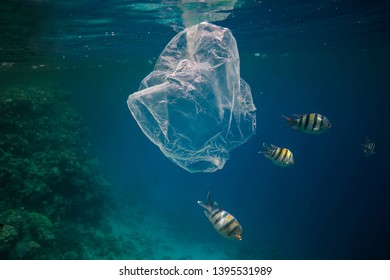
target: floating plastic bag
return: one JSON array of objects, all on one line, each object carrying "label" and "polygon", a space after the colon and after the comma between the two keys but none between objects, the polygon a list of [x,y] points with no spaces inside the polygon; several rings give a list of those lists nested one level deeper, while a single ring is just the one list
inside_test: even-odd
[{"label": "floating plastic bag", "polygon": [[127,102],[133,116],[146,136],[161,149],[165,156],[189,172],[213,172],[222,168],[229,157],[229,151],[245,142],[255,133],[256,127],[255,107],[253,102],[249,85],[240,78],[239,56],[235,39],[229,29],[204,22],[186,29],[179,33],[170,41],[161,54],[157,61],[153,72],[143,79],[138,91],[130,95]]}]

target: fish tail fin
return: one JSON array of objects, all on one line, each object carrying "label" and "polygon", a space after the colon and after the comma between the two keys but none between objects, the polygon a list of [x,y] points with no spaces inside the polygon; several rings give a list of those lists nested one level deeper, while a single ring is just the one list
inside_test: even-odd
[{"label": "fish tail fin", "polygon": [[267,143],[263,143],[263,150],[262,150],[257,153],[262,154],[268,154],[271,150],[271,148],[270,147],[265,144]]},{"label": "fish tail fin", "polygon": [[284,115],[281,115],[281,117],[285,119],[287,122],[286,121],[286,126],[293,126],[295,122],[296,121],[292,118],[288,117]]},{"label": "fish tail fin", "polygon": [[212,201],[210,196],[210,192],[208,192],[207,198],[207,202],[200,201],[196,202],[207,211],[210,212],[213,208]]}]

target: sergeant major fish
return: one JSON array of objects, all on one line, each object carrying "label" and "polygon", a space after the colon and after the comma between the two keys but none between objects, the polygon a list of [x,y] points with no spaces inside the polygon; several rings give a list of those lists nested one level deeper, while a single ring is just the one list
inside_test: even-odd
[{"label": "sergeant major fish", "polygon": [[373,155],[377,153],[375,150],[375,142],[371,141],[367,136],[364,144],[361,144],[365,157],[368,157]]},{"label": "sergeant major fish", "polygon": [[210,191],[207,196],[207,202],[198,201],[197,203],[205,209],[204,213],[211,223],[216,231],[226,238],[231,239],[242,240],[242,227],[235,217],[226,211],[225,211],[218,206],[217,202],[212,203],[210,196]]},{"label": "sergeant major fish", "polygon": [[263,144],[263,148],[265,148],[261,151],[259,151],[260,154],[264,154],[264,156],[268,158],[273,162],[278,165],[282,167],[285,167],[294,164],[294,160],[293,153],[289,150],[285,148],[281,148],[273,145],[271,143],[271,147],[267,146],[264,142]]},{"label": "sergeant major fish", "polygon": [[309,113],[311,114],[307,114],[299,115],[295,114],[293,115],[297,118],[291,118],[283,115],[281,116],[287,120],[287,126],[291,126],[294,129],[300,130],[306,133],[311,134],[320,134],[331,128],[331,124],[327,117],[323,116],[324,115],[313,113]]}]

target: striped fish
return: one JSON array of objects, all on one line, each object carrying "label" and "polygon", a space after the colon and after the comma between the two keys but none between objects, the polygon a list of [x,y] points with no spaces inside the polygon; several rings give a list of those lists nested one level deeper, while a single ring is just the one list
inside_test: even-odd
[{"label": "striped fish", "polygon": [[287,126],[291,126],[294,129],[300,130],[306,133],[311,134],[320,134],[331,128],[331,124],[327,117],[323,116],[324,115],[313,113],[309,113],[311,114],[297,115],[293,115],[297,118],[294,119],[283,115],[281,116],[287,120]]},{"label": "striped fish", "polygon": [[231,239],[242,240],[242,227],[239,223],[236,218],[229,213],[223,210],[218,206],[217,202],[212,203],[210,196],[210,191],[207,196],[207,202],[198,201],[197,203],[205,209],[204,213],[211,223],[216,231],[226,238]]},{"label": "striped fish", "polygon": [[278,165],[282,167],[285,167],[294,164],[294,160],[293,153],[289,150],[285,148],[281,148],[273,145],[271,143],[271,147],[267,146],[264,142],[263,144],[263,150],[258,153],[263,154],[264,154],[264,156],[268,158],[273,162]]},{"label": "striped fish", "polygon": [[368,157],[373,155],[377,153],[375,150],[375,142],[371,141],[367,136],[364,144],[361,144],[365,157]]}]

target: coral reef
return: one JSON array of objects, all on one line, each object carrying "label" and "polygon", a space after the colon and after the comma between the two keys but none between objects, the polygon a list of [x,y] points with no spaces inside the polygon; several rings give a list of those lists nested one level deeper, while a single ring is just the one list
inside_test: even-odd
[{"label": "coral reef", "polygon": [[4,225],[1,230],[0,233],[0,252],[2,252],[6,250],[12,246],[16,239],[18,235],[18,231],[12,226],[8,225]]},{"label": "coral reef", "polygon": [[41,214],[20,209],[13,209],[11,210],[7,210],[0,213],[0,222],[4,225],[0,233],[0,255],[8,255],[9,258],[17,259],[22,258],[30,258],[39,256],[40,253],[48,249],[54,244],[55,236],[51,221],[45,216]]},{"label": "coral reef", "polygon": [[23,88],[0,89],[0,164],[0,225],[0,259],[54,259],[82,257],[83,244],[89,240],[89,234],[99,227],[104,214],[110,211],[109,185],[104,178],[97,161],[88,155],[87,130],[71,103],[70,93],[49,88],[39,88],[35,87]]},{"label": "coral reef", "polygon": [[33,257],[41,247],[40,244],[35,241],[26,241],[28,242],[23,241],[16,244],[16,252],[18,257],[23,258]]}]

